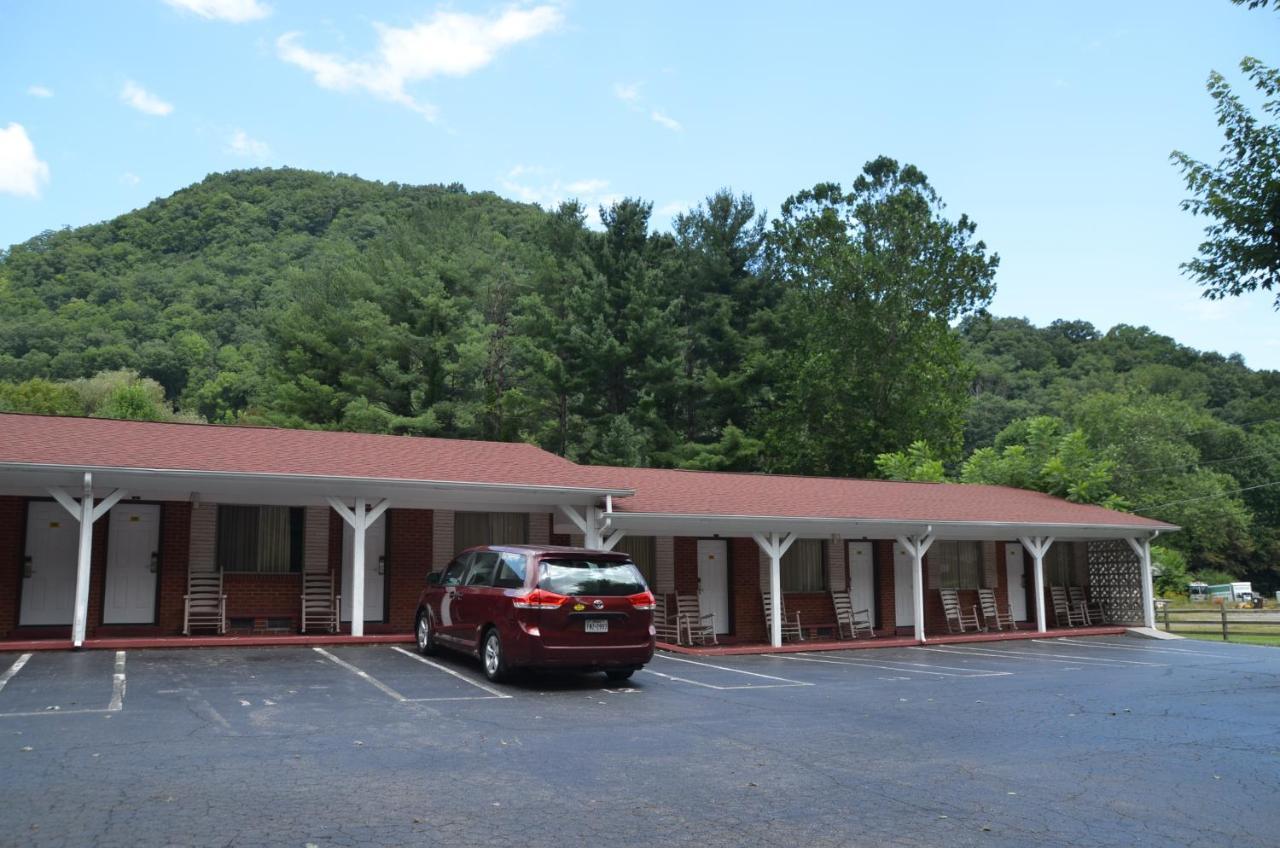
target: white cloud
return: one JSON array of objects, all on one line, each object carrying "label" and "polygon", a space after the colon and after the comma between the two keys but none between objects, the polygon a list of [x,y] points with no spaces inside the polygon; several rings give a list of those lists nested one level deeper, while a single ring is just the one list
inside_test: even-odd
[{"label": "white cloud", "polygon": [[251,137],[241,129],[236,129],[228,141],[226,151],[235,155],[257,159],[266,159],[270,154],[270,148],[266,143]]},{"label": "white cloud", "polygon": [[137,174],[127,171],[120,176],[120,182],[125,185],[131,187],[138,185],[141,181],[141,179]]},{"label": "white cloud", "polygon": [[598,207],[611,205],[621,200],[623,195],[609,191],[609,180],[597,178],[578,179],[565,182],[557,178],[546,179],[536,182],[526,180],[522,182],[518,178],[522,176],[545,175],[547,170],[541,167],[518,165],[511,169],[501,183],[504,190],[518,200],[528,203],[535,203],[546,208],[554,208],[565,200],[576,199],[583,205],[589,225],[600,226]]},{"label": "white cloud", "polygon": [[50,173],[47,163],[38,159],[34,147],[23,126],[16,123],[10,123],[6,129],[0,129],[0,192],[22,196],[39,197],[42,185],[49,181]]},{"label": "white cloud", "polygon": [[208,20],[219,20],[234,23],[242,23],[263,18],[270,14],[271,8],[255,0],[164,0],[170,7],[195,14]]},{"label": "white cloud", "polygon": [[173,110],[173,105],[152,94],[133,81],[126,81],[120,93],[121,100],[133,108],[144,113],[157,116],[164,116],[170,114]]},{"label": "white cloud", "polygon": [[655,210],[655,215],[667,218],[673,218],[677,215],[687,212],[694,206],[686,201],[673,201],[663,205]]},{"label": "white cloud", "polygon": [[653,121],[670,130],[678,132],[683,131],[683,126],[676,120],[657,110],[653,110],[650,116]]},{"label": "white cloud", "polygon": [[615,83],[613,89],[615,97],[624,102],[629,103],[634,103],[639,99],[641,83]]},{"label": "white cloud", "polygon": [[28,87],[27,92],[30,96],[42,98],[50,98],[54,96],[54,92],[49,88],[45,86],[36,84]]},{"label": "white cloud", "polygon": [[336,91],[363,90],[381,99],[408,107],[433,120],[437,115],[435,107],[415,100],[406,90],[406,84],[441,76],[458,77],[465,76],[491,63],[500,50],[554,30],[563,21],[561,12],[557,6],[544,5],[530,8],[510,8],[498,15],[487,16],[453,12],[436,12],[429,21],[406,28],[398,28],[376,23],[379,41],[375,54],[366,60],[353,60],[334,54],[311,51],[302,46],[298,32],[285,33],[276,41],[280,59],[309,71],[319,86]]}]

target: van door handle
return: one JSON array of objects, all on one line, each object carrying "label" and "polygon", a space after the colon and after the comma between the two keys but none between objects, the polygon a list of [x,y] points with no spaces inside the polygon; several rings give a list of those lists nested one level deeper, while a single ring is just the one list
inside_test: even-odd
[{"label": "van door handle", "polygon": [[24,578],[31,578],[34,572],[32,556],[28,555],[24,559]]},{"label": "van door handle", "polygon": [[152,552],[150,556],[149,571],[154,574],[158,572],[158,552]]}]

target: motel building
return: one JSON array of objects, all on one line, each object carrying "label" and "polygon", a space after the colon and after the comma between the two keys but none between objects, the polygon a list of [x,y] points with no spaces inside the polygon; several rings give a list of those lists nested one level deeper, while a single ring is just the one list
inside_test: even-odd
[{"label": "motel building", "polygon": [[[0,643],[52,647],[410,639],[424,581],[468,546],[493,543],[568,544],[627,551],[663,599],[695,598],[715,635],[701,650],[731,651],[783,645],[783,625],[798,618],[807,648],[835,642],[833,593],[848,593],[856,610],[866,610],[876,638],[863,631],[841,647],[1099,630],[1096,613],[1087,624],[1055,617],[1053,587],[1082,589],[1109,626],[1153,626],[1150,540],[1177,527],[1150,519],[1006,487],[584,466],[526,444],[231,426],[0,414]],[[970,611],[984,589],[1018,622],[1017,628],[955,635],[941,602],[947,589]],[[304,597],[313,605],[318,585],[337,621],[303,620]],[[187,596],[217,597],[216,608],[188,609]],[[765,595],[779,612],[766,627]]]}]

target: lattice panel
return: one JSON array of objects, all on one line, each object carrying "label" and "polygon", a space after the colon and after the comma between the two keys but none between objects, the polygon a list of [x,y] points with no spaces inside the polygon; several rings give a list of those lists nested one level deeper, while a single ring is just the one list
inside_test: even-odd
[{"label": "lattice panel", "polygon": [[1141,624],[1143,620],[1142,606],[1141,567],[1138,559],[1125,540],[1088,543],[1089,592],[1092,599],[1104,602],[1109,615],[1118,623]]}]

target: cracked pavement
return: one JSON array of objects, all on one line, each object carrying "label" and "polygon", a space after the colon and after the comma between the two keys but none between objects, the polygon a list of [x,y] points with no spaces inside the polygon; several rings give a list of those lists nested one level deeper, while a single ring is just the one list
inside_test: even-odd
[{"label": "cracked pavement", "polygon": [[[437,659],[464,680],[380,646],[330,648],[331,653],[403,696],[402,701],[309,648],[130,650],[123,710],[99,712],[111,698],[111,653],[36,653],[0,692],[0,846],[245,846],[498,845],[845,846],[1272,846],[1280,844],[1280,813],[1275,809],[1280,753],[1280,650],[1266,647],[1116,638],[1000,644],[998,655],[975,649],[943,654],[907,649],[816,654],[806,658],[718,657],[692,664],[662,657],[627,686],[610,686],[601,675],[536,677],[500,687],[501,699],[466,681],[483,681],[474,662],[446,655]],[[19,657],[0,652],[0,674]]]}]

